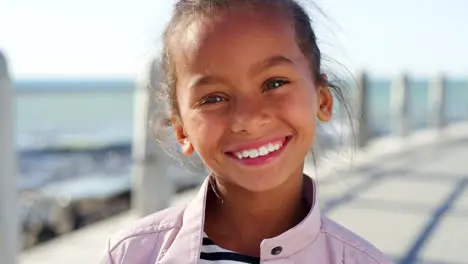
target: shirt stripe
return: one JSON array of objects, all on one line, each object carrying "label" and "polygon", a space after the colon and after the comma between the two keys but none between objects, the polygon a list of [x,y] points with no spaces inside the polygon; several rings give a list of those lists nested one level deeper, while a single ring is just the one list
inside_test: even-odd
[{"label": "shirt stripe", "polygon": [[204,234],[202,245],[202,248],[200,256],[200,264],[239,264],[243,263],[243,264],[247,263],[252,264],[260,264],[260,258],[245,255],[230,251],[222,248],[218,246],[210,239]]}]

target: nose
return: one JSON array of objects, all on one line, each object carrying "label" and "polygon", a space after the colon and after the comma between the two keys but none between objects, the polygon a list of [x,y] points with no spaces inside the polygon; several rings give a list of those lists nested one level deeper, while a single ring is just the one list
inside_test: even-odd
[{"label": "nose", "polygon": [[243,133],[247,134],[258,133],[260,128],[261,129],[265,128],[272,120],[272,112],[267,105],[260,100],[249,98],[241,98],[243,99],[238,99],[231,109],[231,129],[233,133]]}]

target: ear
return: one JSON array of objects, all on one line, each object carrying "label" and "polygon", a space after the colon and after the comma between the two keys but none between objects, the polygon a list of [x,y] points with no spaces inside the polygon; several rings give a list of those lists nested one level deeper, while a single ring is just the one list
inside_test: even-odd
[{"label": "ear", "polygon": [[172,123],[174,130],[175,136],[179,144],[181,145],[182,149],[182,153],[187,156],[188,156],[194,153],[194,148],[185,130],[181,124],[178,120],[172,119]]},{"label": "ear", "polygon": [[318,110],[317,114],[320,121],[325,122],[327,122],[331,120],[333,111],[333,96],[328,86],[328,77],[324,74],[322,74],[321,79],[323,80],[320,84],[317,90],[318,104]]}]

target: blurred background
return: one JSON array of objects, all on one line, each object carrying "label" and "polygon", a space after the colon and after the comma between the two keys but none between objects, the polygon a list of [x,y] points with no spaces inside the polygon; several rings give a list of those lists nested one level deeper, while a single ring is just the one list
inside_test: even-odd
[{"label": "blurred background", "polygon": [[[142,112],[146,105],[144,89],[151,60],[157,58],[161,40],[160,35],[169,18],[174,1],[45,0],[41,1],[24,0],[20,1],[7,0],[0,3],[0,50],[6,59],[10,82],[2,81],[2,90],[11,87],[12,94],[2,93],[2,103],[11,102],[12,118],[0,113],[2,128],[9,129],[12,122],[16,167],[15,175],[9,175],[7,170],[0,171],[3,178],[1,227],[7,228],[10,207],[6,190],[16,187],[21,249],[16,259],[22,263],[53,263],[65,254],[77,264],[78,255],[57,245],[70,245],[69,234],[83,234],[79,241],[89,241],[90,237],[104,249],[107,237],[98,237],[102,223],[109,223],[135,207],[139,214],[166,206],[176,197],[188,193],[202,181],[205,175],[203,170],[191,169],[161,156],[167,156],[139,127],[146,129],[147,117]],[[432,187],[399,183],[375,191],[409,198],[388,211],[400,217],[408,204],[415,206],[411,192],[427,206],[417,220],[410,217],[401,221],[408,224],[411,231],[380,233],[388,225],[383,222],[375,228],[363,227],[353,222],[344,223],[367,237],[401,263],[468,263],[468,256],[461,248],[468,249],[468,166],[468,146],[464,137],[468,132],[463,125],[468,121],[468,2],[460,0],[428,0],[424,1],[316,0],[325,15],[314,16],[314,24],[322,48],[327,57],[327,70],[348,80],[357,126],[352,129],[343,118],[341,107],[336,108],[336,118],[319,133],[320,146],[325,152],[358,142],[358,149],[380,140],[379,154],[393,147],[385,140],[435,130],[439,131],[457,125],[458,138],[455,144],[438,143],[437,147],[451,163],[437,164],[437,169],[448,167],[454,185],[459,187],[454,194],[450,187],[440,190]],[[362,179],[369,171],[360,171],[360,166],[354,176],[341,175],[338,182],[324,180],[324,207],[330,205],[338,195],[373,177]],[[446,198],[460,206],[455,223],[442,232],[441,239],[434,235],[438,221],[453,206],[445,204]],[[148,185],[147,177],[157,170],[138,163],[139,159],[147,160],[153,152],[161,157],[159,174],[167,174],[168,179],[153,180],[159,187]],[[433,139],[411,150],[411,157],[417,157],[421,169],[442,160],[439,156],[421,157]],[[407,169],[414,160],[409,158],[392,163],[393,173]],[[364,214],[346,207],[333,217]],[[376,158],[371,167],[389,167]],[[457,248],[447,255],[447,245],[456,242]],[[440,100],[432,96],[438,86],[442,91]],[[100,252],[95,248],[87,254],[96,259]],[[135,190],[153,193],[136,197]],[[426,172],[417,181],[427,183]],[[361,133],[354,142],[351,131]],[[368,149],[367,154],[371,159],[378,156]],[[420,142],[419,137],[414,136],[407,142]],[[170,192],[158,197],[161,188]],[[160,199],[156,206],[147,199]],[[456,239],[448,235],[456,233]]]}]

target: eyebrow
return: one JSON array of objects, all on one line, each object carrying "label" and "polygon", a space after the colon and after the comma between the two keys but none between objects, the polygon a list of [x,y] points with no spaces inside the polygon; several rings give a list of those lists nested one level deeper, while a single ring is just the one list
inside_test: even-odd
[{"label": "eyebrow", "polygon": [[256,75],[269,68],[281,65],[293,65],[294,63],[293,61],[283,56],[279,55],[276,55],[259,62],[252,66],[250,71],[252,75]]},{"label": "eyebrow", "polygon": [[[293,61],[283,56],[279,55],[275,55],[259,62],[253,65],[250,69],[250,75],[254,76],[269,68],[281,65],[293,65],[294,63]],[[195,87],[214,84],[215,83],[222,83],[226,81],[222,78],[219,77],[208,75],[197,77],[190,86]]]},{"label": "eyebrow", "polygon": [[203,86],[210,85],[217,83],[222,83],[225,81],[221,78],[209,75],[203,75],[205,76],[200,76],[195,79],[190,86],[190,87],[194,88],[199,86]]}]

